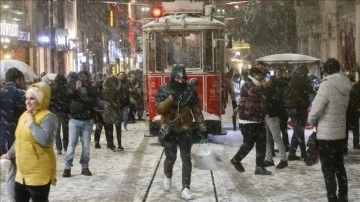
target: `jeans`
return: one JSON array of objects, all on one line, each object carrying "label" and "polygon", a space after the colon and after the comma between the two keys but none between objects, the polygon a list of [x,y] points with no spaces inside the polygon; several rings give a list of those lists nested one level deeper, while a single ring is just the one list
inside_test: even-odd
[{"label": "jeans", "polygon": [[[329,201],[348,201],[348,187],[347,176],[346,171],[344,165],[344,156],[342,144],[344,140],[343,139],[339,140],[318,140],[319,152],[321,164],[321,168],[323,173],[324,178],[327,192],[327,196]],[[338,186],[338,196],[336,193]]]},{"label": "jeans", "polygon": [[191,154],[192,139],[190,134],[186,132],[185,132],[181,134],[170,134],[169,140],[167,140],[171,146],[168,146],[164,148],[166,157],[164,163],[164,171],[165,175],[167,178],[171,178],[173,173],[173,167],[175,163],[177,156],[177,144],[179,147],[180,151],[180,155],[182,162],[182,183],[183,189],[186,188],[190,188],[191,176],[192,169]]},{"label": "jeans", "polygon": [[241,132],[242,133],[244,138],[243,143],[238,151],[233,158],[236,161],[240,161],[247,156],[247,155],[251,150],[254,146],[255,142],[256,144],[256,167],[264,167],[265,154],[266,150],[266,134],[265,123],[251,123],[249,124],[240,124],[240,128]]},{"label": "jeans", "polygon": [[93,121],[91,120],[82,120],[70,119],[69,128],[69,144],[67,152],[65,158],[65,169],[70,169],[73,165],[74,152],[78,142],[79,138],[80,138],[81,143],[82,147],[82,151],[80,159],[80,163],[82,166],[82,168],[88,168],[88,166],[90,158],[90,141],[93,125]]},{"label": "jeans", "polygon": [[[69,121],[68,114],[61,112],[57,113],[55,113],[58,119],[59,124],[58,124],[59,126],[57,130],[56,137],[56,149],[61,151],[62,149],[67,150],[69,139]],[[62,130],[63,138],[61,141],[61,132],[60,130],[62,126]]]},{"label": "jeans", "polygon": [[280,127],[279,118],[277,117],[271,117],[267,116],[265,117],[266,129],[266,160],[268,161],[273,161],[272,156],[273,149],[272,138],[276,144],[279,150],[281,160],[286,161],[286,153],[284,143],[281,137]]},{"label": "jeans", "polygon": [[291,144],[290,148],[289,155],[296,155],[296,151],[298,146],[300,146],[301,156],[305,156],[306,152],[305,139],[304,134],[305,126],[307,118],[307,109],[293,108],[288,110],[288,113],[293,123],[293,135],[291,139]]}]

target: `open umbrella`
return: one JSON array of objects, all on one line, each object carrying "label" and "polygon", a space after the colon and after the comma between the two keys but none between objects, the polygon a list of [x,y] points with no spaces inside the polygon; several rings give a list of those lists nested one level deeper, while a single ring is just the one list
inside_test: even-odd
[{"label": "open umbrella", "polygon": [[0,60],[0,78],[1,82],[5,82],[5,74],[7,71],[9,69],[13,67],[14,67],[21,71],[24,75],[25,81],[28,82],[33,82],[35,78],[36,79],[38,78],[36,74],[34,72],[32,68],[25,63],[21,61],[15,60]]},{"label": "open umbrella", "polygon": [[45,75],[41,78],[41,81],[43,81],[49,84],[52,84],[54,81],[57,75],[58,74],[53,73],[49,73]]},{"label": "open umbrella", "polygon": [[277,54],[265,56],[260,58],[256,59],[256,62],[260,63],[271,64],[280,64],[284,63],[293,64],[299,64],[317,62],[321,60],[307,55],[297,54],[289,53],[285,53],[283,54]]}]

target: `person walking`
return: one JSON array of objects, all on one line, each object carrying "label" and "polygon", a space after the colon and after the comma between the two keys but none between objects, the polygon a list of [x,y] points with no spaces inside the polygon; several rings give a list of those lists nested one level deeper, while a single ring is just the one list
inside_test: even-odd
[{"label": "person walking", "polygon": [[[48,110],[50,99],[51,89],[48,83],[43,82],[39,82],[30,86],[26,92],[26,110],[19,119],[15,133],[16,139],[12,148],[15,152],[8,152],[15,154],[17,169],[15,179],[15,186],[14,190],[15,194],[15,201],[44,201],[48,201],[48,198],[50,190],[50,185],[56,185],[56,159],[53,147],[54,142],[58,125],[57,117]],[[9,159],[10,155],[1,157]]]},{"label": "person walking", "polygon": [[[292,75],[288,86],[285,90],[285,104],[288,113],[292,121],[293,125],[293,135],[291,139],[290,152],[289,150],[288,159],[289,161],[298,160],[305,157],[306,153],[306,150],[304,133],[307,116],[307,111],[310,104],[310,97],[309,95],[313,92],[313,88],[310,81],[307,76],[308,72],[308,68],[304,65],[302,65],[294,70]],[[300,157],[296,155],[297,147],[300,146],[301,155]]]},{"label": "person walking", "polygon": [[82,147],[82,151],[80,159],[80,163],[82,167],[81,174],[87,176],[91,176],[92,174],[89,169],[90,153],[90,141],[93,125],[93,119],[95,115],[95,91],[91,85],[90,80],[90,74],[85,70],[83,70],[78,73],[78,77],[70,95],[70,111],[69,134],[69,143],[67,152],[65,158],[65,165],[63,175],[63,177],[71,177],[71,169],[73,161],[75,149],[80,138]]},{"label": "person walking", "polygon": [[206,137],[206,128],[204,119],[200,105],[198,95],[193,85],[186,83],[187,75],[184,66],[176,65],[171,69],[170,82],[166,83],[159,88],[155,99],[156,103],[155,107],[156,111],[161,117],[160,123],[162,125],[171,123],[171,129],[170,134],[160,137],[159,141],[164,147],[166,157],[164,163],[164,173],[165,175],[163,185],[165,190],[170,191],[173,173],[173,168],[177,155],[177,146],[180,150],[180,155],[182,162],[182,198],[187,200],[192,199],[192,195],[190,189],[192,166],[191,158],[192,132],[190,129],[190,125],[193,119],[197,122],[198,128],[201,133]]},{"label": "person walking", "polygon": [[[340,64],[335,58],[326,59],[322,69],[325,77],[321,84],[312,104],[312,107],[308,117],[308,120],[311,125],[317,127],[317,132],[316,137],[318,141],[318,145],[322,171],[324,177],[327,194],[328,202],[342,201],[343,202],[348,201],[348,187],[347,176],[344,164],[344,157],[343,142],[345,138],[346,122],[346,113],[348,106],[351,87],[351,83],[348,77],[340,73]],[[338,186],[338,195],[336,192]]]},{"label": "person walking", "polygon": [[[57,154],[61,156],[63,148],[65,153],[67,150],[69,139],[69,110],[70,106],[69,97],[69,92],[67,88],[66,89],[67,80],[64,74],[58,73],[55,78],[53,86],[51,88],[51,96],[49,108],[51,112],[57,116],[59,122],[58,124],[59,126],[57,131],[56,140],[56,144]],[[61,138],[61,131],[62,135],[63,138]]]},{"label": "person walking", "polygon": [[264,89],[269,85],[269,81],[264,81],[264,74],[263,70],[257,67],[252,67],[249,72],[248,78],[245,82],[241,89],[240,96],[240,103],[237,110],[240,115],[239,126],[240,124],[240,130],[244,138],[243,143],[237,153],[233,157],[230,162],[234,165],[235,169],[240,172],[245,172],[245,170],[241,163],[241,162],[247,155],[250,152],[256,142],[256,162],[255,175],[271,175],[271,172],[266,170],[265,167],[266,137],[266,131],[265,124],[264,120],[267,113],[265,101],[264,97]]},{"label": "person walking", "polygon": [[[5,74],[5,84],[0,91],[0,156],[3,154],[7,154],[10,148],[13,144],[15,140],[15,133],[16,127],[18,120],[22,113],[26,110],[25,101],[25,83],[24,76],[22,72],[16,68],[10,68]],[[10,201],[15,201],[14,189],[15,183],[16,166],[15,159],[15,155],[10,155],[11,165],[8,172],[6,180],[6,188]]]}]

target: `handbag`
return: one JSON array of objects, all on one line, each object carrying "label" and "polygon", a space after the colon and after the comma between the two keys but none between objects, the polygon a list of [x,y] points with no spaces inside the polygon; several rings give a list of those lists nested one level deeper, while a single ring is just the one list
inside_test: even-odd
[{"label": "handbag", "polygon": [[314,128],[313,132],[309,137],[307,144],[307,148],[305,157],[304,158],[304,162],[307,166],[311,166],[314,165],[319,162],[318,141],[317,143],[316,134],[317,134],[316,129],[317,128]]},{"label": "handbag", "polygon": [[196,168],[203,170],[216,170],[220,169],[223,164],[223,162],[221,157],[222,156],[217,154],[212,150],[211,149],[207,139],[206,138],[202,138],[199,145],[194,151],[192,154],[193,167]]}]

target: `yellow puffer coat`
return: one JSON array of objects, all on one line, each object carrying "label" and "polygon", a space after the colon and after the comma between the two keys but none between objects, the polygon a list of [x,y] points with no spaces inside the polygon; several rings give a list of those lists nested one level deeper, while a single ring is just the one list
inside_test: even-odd
[{"label": "yellow puffer coat", "polygon": [[[17,169],[15,181],[21,184],[24,184],[32,186],[38,186],[45,185],[51,182],[52,186],[56,184],[56,159],[53,148],[53,143],[47,147],[40,145],[35,139],[29,127],[25,123],[26,120],[29,114],[25,111],[21,116],[19,120],[15,134],[16,139],[15,150]],[[49,103],[51,90],[49,86],[43,85],[42,86],[42,82],[32,85],[37,87],[44,92],[44,98],[40,102],[40,106],[36,110],[34,116],[34,120],[37,125],[39,125],[46,115],[52,114],[47,109]]]}]

